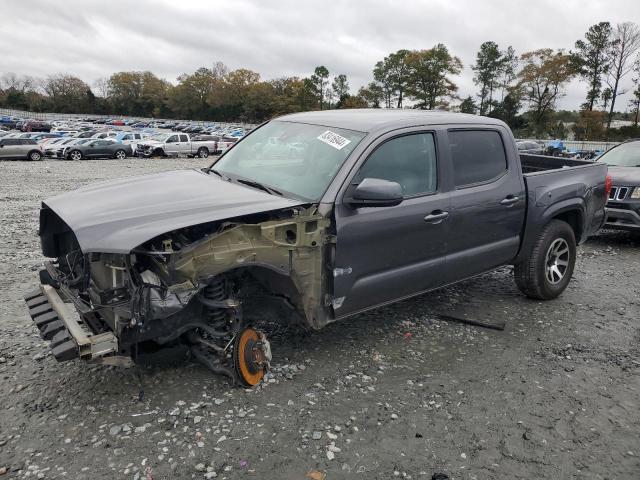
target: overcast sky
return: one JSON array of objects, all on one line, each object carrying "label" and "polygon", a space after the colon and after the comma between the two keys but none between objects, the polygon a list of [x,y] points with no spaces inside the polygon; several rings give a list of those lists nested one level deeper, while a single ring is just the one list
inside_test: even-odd
[{"label": "overcast sky", "polygon": [[[475,93],[470,66],[481,42],[493,39],[502,48],[512,45],[518,53],[545,47],[570,49],[592,24],[600,22],[640,21],[640,0],[357,0],[236,0],[223,2],[214,0],[63,0],[3,0],[2,5],[3,40],[0,44],[0,73],[11,72],[36,76],[60,73],[76,75],[91,84],[98,78],[123,70],[149,70],[173,83],[178,75],[221,60],[231,69],[243,67],[257,71],[266,79],[290,75],[307,76],[316,65],[325,65],[332,75],[342,73],[348,76],[353,91],[370,81],[373,64],[389,53],[401,49],[425,49],[442,42],[464,62],[465,70],[457,79],[461,96]],[[577,108],[584,100],[586,84],[575,81],[570,85],[560,107]],[[625,109],[628,95],[618,104]]]}]

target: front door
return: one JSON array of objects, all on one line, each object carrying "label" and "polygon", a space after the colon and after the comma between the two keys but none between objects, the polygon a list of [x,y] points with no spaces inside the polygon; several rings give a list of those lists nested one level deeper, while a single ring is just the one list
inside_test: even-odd
[{"label": "front door", "polygon": [[354,208],[342,202],[336,202],[336,221],[337,235],[334,276],[333,307],[337,318],[437,287],[442,283],[449,223],[448,216],[450,197],[440,178],[441,167],[436,154],[436,133],[416,130],[404,134],[383,138],[365,153],[366,158],[350,181],[351,188],[365,178],[377,178],[399,183],[403,189],[404,199],[398,206]]}]

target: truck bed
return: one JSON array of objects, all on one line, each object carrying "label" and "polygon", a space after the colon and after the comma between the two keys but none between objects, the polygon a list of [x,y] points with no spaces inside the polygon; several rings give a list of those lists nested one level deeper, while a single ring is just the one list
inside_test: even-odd
[{"label": "truck bed", "polygon": [[606,202],[605,185],[605,178],[607,174],[607,167],[604,163],[556,157],[522,154],[520,158],[528,201],[525,223],[525,238],[520,252],[528,252],[531,246],[530,242],[538,238],[540,227],[545,225],[556,213],[577,204],[581,213],[578,222],[587,221],[582,226],[582,236],[577,240],[581,242],[598,230],[604,222],[604,206]]},{"label": "truck bed", "polygon": [[586,166],[595,164],[592,161],[573,159],[558,157],[530,154],[520,154],[520,158],[523,174],[528,175],[546,171]]}]

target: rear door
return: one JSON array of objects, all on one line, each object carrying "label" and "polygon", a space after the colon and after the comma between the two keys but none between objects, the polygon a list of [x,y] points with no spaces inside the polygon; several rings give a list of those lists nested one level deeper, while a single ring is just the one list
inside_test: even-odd
[{"label": "rear door", "polygon": [[[440,147],[436,130],[411,129],[387,134],[376,141],[363,153],[360,163],[336,200],[335,215],[337,234],[335,257],[333,308],[337,318],[437,287],[442,283],[449,223],[448,216],[450,197],[447,186],[442,180],[442,163],[437,153]],[[377,178],[399,183],[403,187],[404,199],[401,204],[393,207],[375,207],[355,208],[343,202],[346,192],[365,178]]]},{"label": "rear door", "polygon": [[504,128],[497,126],[484,128],[452,128],[447,130],[451,173],[454,185],[451,195],[450,231],[447,250],[447,281],[451,282],[483,272],[512,260],[517,254],[525,215],[526,197],[523,177],[513,147],[505,148],[513,142]]}]

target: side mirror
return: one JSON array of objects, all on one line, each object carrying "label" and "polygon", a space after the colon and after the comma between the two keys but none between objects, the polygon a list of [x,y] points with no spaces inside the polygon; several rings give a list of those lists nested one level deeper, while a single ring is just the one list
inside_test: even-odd
[{"label": "side mirror", "polygon": [[374,178],[365,178],[353,189],[350,196],[346,199],[347,203],[355,208],[364,207],[386,207],[399,205],[403,200],[403,191],[401,185],[395,182]]}]

